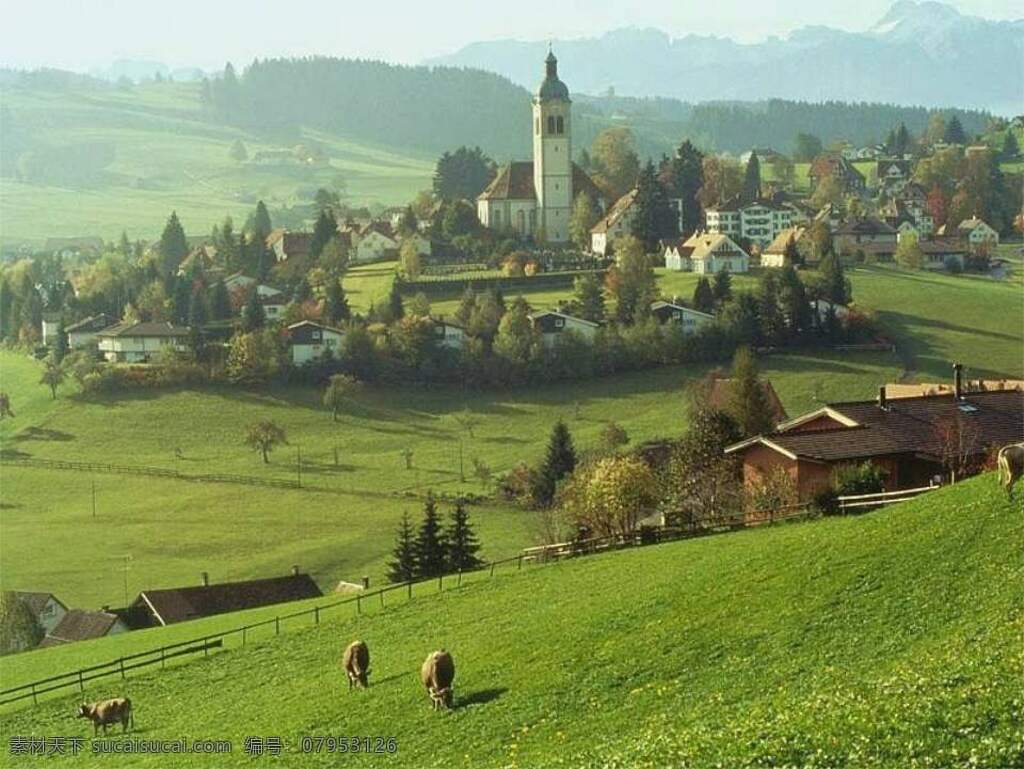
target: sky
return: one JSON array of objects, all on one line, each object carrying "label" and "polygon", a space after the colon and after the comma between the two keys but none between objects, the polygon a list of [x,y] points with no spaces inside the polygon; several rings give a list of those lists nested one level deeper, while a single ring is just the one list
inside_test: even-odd
[{"label": "sky", "polygon": [[[171,3],[148,0],[0,0],[0,18],[4,29],[0,65],[19,68],[54,67],[84,72],[122,58],[154,60],[168,65],[220,69],[226,60],[243,66],[258,57],[318,54],[379,59],[412,65],[432,56],[449,53],[470,42],[506,38],[529,40],[593,36],[624,26],[657,27],[675,37],[691,34],[731,37],[742,42],[754,42],[807,25],[825,25],[852,31],[866,30],[886,13],[893,0],[777,0],[761,4],[745,0],[634,0],[628,3],[603,0],[515,0],[515,13],[500,12],[514,4],[476,0],[384,0],[356,2],[349,0],[175,0]],[[1020,18],[1024,13],[1018,0],[952,0],[960,12],[996,19]]]}]

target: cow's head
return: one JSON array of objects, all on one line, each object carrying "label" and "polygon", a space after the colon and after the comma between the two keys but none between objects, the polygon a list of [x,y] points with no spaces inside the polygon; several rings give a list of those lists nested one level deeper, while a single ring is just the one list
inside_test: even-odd
[{"label": "cow's head", "polygon": [[431,692],[431,696],[432,700],[447,709],[451,709],[453,704],[453,692],[451,687],[447,687],[440,689],[433,689]]},{"label": "cow's head", "polygon": [[87,718],[91,717],[92,710],[91,706],[83,702],[79,707],[77,713],[77,717],[83,717]]}]

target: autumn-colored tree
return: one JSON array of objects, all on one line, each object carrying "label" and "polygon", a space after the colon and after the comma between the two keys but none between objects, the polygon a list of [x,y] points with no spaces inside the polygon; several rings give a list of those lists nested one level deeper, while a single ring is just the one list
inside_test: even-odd
[{"label": "autumn-colored tree", "polygon": [[269,463],[269,455],[278,445],[288,445],[285,430],[272,420],[261,420],[250,425],[247,431],[245,442],[250,448],[260,453],[265,464]]},{"label": "autumn-colored tree", "polygon": [[649,465],[637,456],[627,455],[601,459],[576,471],[559,494],[559,507],[575,521],[579,529],[594,537],[624,536],[634,532],[639,520],[655,508],[658,498],[658,483]]},{"label": "autumn-colored tree", "polygon": [[608,196],[610,200],[617,200],[635,185],[640,169],[640,162],[634,147],[633,133],[626,127],[612,127],[604,130],[594,139],[590,152],[595,180]]},{"label": "autumn-colored tree", "polygon": [[346,374],[334,374],[330,379],[323,396],[323,402],[325,407],[331,410],[334,422],[338,420],[338,415],[345,402],[361,389],[362,385],[356,378]]}]

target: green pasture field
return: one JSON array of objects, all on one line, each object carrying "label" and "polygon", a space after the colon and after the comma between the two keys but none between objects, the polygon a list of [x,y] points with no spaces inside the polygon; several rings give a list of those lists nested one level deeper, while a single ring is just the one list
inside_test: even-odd
[{"label": "green pasture field", "polygon": [[[87,738],[83,755],[17,759],[19,764],[205,767],[252,765],[242,746],[248,736],[280,736],[289,767],[337,765],[435,767],[717,766],[884,767],[1015,766],[1019,758],[1024,617],[1023,520],[988,475],[868,515],[800,523],[596,556],[510,574],[387,608],[380,614],[336,619],[167,670],[87,684],[85,690],[5,714],[0,731],[5,746],[12,736],[76,735]],[[129,695],[136,709],[137,739],[230,739],[234,751],[217,755],[94,755],[90,749],[91,726],[72,717],[78,701]],[[452,652],[456,665],[454,711],[434,713],[419,681],[418,668],[426,653],[442,646]],[[302,752],[302,737],[394,737],[398,750],[390,755]],[[349,692],[339,665],[340,652],[353,637],[365,639],[371,651],[371,688]]]}]

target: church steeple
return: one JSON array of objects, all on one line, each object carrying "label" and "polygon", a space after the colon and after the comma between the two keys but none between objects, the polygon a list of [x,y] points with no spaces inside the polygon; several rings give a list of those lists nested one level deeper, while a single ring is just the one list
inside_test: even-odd
[{"label": "church steeple", "polygon": [[558,78],[557,59],[550,47],[545,62],[545,76],[533,101],[534,154],[533,171],[539,227],[545,239],[552,242],[565,242],[568,238],[568,226],[573,196],[573,186],[571,154],[571,104],[568,87]]}]

